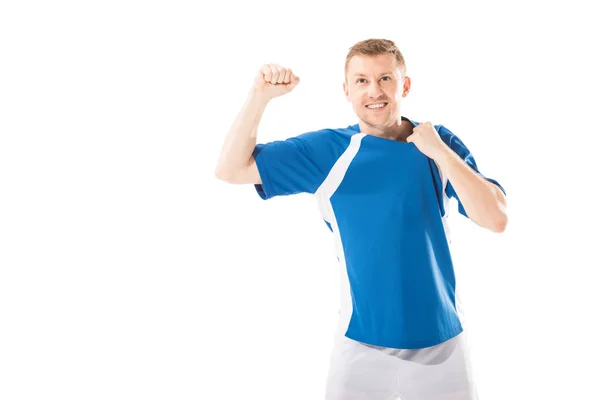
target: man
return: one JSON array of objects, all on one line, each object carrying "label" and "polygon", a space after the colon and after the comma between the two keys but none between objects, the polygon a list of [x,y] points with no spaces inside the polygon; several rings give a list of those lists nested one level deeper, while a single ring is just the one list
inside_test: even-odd
[{"label": "man", "polygon": [[446,127],[428,122],[418,123],[400,115],[400,103],[410,90],[411,80],[406,74],[404,58],[393,41],[382,39],[370,39],[355,44],[347,55],[343,88],[359,120],[358,124],[342,128],[313,131],[283,140],[256,144],[257,126],[269,100],[293,90],[300,80],[290,69],[274,64],[264,65],[257,74],[253,88],[225,140],[216,171],[217,178],[236,184],[253,184],[262,199],[298,193],[314,193],[325,223],[334,236],[342,280],[340,320],[327,383],[327,399],[411,400],[476,399],[476,389],[472,380],[462,323],[455,296],[455,279],[447,232],[448,202],[451,197],[457,199],[459,212],[480,226],[495,232],[503,232],[507,223],[505,192],[498,182],[481,174],[471,153],[461,140]]}]

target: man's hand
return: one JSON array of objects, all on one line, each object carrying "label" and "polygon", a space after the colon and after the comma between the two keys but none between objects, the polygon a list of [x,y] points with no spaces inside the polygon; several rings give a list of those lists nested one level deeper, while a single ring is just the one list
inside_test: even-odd
[{"label": "man's hand", "polygon": [[267,100],[289,93],[299,82],[299,78],[295,75],[293,73],[291,69],[282,67],[277,64],[266,64],[261,67],[256,76],[253,89],[256,93]]},{"label": "man's hand", "polygon": [[493,183],[488,181],[464,161],[457,153],[444,143],[438,133],[430,122],[424,122],[415,127],[412,134],[406,140],[415,144],[419,151],[436,162],[453,187],[468,216],[473,222],[494,232],[503,232],[508,220],[506,212],[506,201],[502,190]]},{"label": "man's hand", "polygon": [[430,158],[435,160],[444,155],[445,151],[447,147],[430,121],[421,123],[413,129],[413,133],[407,137],[406,141],[409,143],[414,143],[416,146],[422,153]]}]

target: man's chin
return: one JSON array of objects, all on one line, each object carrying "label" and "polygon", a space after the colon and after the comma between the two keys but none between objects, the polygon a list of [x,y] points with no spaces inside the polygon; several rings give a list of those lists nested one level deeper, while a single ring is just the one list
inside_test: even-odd
[{"label": "man's chin", "polygon": [[393,124],[389,119],[377,118],[369,118],[368,115],[366,119],[364,117],[363,122],[372,128],[379,129],[383,129],[391,127]]}]

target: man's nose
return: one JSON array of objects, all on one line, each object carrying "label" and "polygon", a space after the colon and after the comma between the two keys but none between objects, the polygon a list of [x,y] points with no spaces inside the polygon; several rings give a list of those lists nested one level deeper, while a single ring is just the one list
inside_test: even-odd
[{"label": "man's nose", "polygon": [[383,92],[379,83],[378,82],[374,82],[369,85],[368,92],[369,97],[373,99],[378,99],[376,98],[380,97]]}]

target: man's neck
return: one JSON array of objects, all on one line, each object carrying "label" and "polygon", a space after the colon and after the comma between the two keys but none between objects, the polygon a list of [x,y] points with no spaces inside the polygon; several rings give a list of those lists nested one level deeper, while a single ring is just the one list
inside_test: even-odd
[{"label": "man's neck", "polygon": [[359,122],[360,131],[364,133],[379,137],[402,142],[406,142],[406,138],[412,134],[414,127],[410,121],[400,119],[397,123],[392,126],[381,129],[372,127],[362,122],[363,121]]}]

